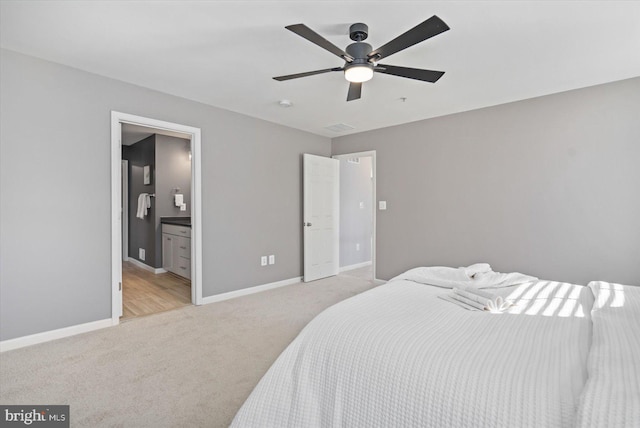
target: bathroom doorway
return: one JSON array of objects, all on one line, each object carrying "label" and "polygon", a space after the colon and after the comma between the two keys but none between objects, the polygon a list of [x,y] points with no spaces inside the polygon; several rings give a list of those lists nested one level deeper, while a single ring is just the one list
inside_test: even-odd
[{"label": "bathroom doorway", "polygon": [[350,276],[375,281],[376,227],[376,151],[371,151],[332,156],[340,162],[340,230],[339,237],[340,259],[339,270],[341,276]]},{"label": "bathroom doorway", "polygon": [[114,323],[192,304],[202,304],[201,276],[200,177],[200,129],[116,112],[112,112],[112,319]]},{"label": "bathroom doorway", "polygon": [[121,321],[174,309],[191,304],[191,283],[190,278],[191,240],[191,164],[190,137],[185,134],[131,124],[122,124],[122,163],[127,166],[122,175],[123,208],[122,212],[123,248],[122,282],[123,310]]}]

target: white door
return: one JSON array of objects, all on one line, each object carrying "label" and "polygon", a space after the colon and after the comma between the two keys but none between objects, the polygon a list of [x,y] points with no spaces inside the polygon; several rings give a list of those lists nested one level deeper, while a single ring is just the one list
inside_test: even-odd
[{"label": "white door", "polygon": [[307,282],[339,274],[339,160],[307,154],[303,154],[303,197],[304,201],[303,214],[304,244],[304,281]]}]

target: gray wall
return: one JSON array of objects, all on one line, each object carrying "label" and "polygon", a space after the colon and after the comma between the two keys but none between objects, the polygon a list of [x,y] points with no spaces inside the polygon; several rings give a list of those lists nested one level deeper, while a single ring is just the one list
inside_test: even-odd
[{"label": "gray wall", "polygon": [[519,271],[545,278],[584,284],[596,279],[640,284],[640,78],[623,81],[338,138],[332,140],[333,155],[370,150],[377,150],[377,198],[388,202],[387,211],[377,211],[377,277],[387,279],[411,267],[430,265],[460,266],[482,261],[489,262],[497,271]]},{"label": "gray wall", "polygon": [[[352,163],[345,159],[340,159],[340,267],[348,266],[371,261],[372,216],[372,199],[373,188],[371,175],[372,157],[362,157],[359,164]],[[356,244],[360,245],[358,251]]]},{"label": "gray wall", "polygon": [[[138,198],[141,193],[156,193],[155,148],[155,136],[152,135],[132,145],[122,147],[122,157],[129,161],[128,169],[129,175],[129,191],[128,195],[129,207],[128,217],[129,233],[129,243],[128,256],[148,265],[153,266],[156,259],[156,243],[155,200],[151,197],[151,207],[148,211],[148,215],[141,219],[137,217]],[[143,174],[143,169],[147,164],[151,168],[151,181],[149,185],[144,185]],[[145,249],[145,261],[139,258],[139,248]]]},{"label": "gray wall", "polygon": [[[161,217],[190,216],[191,210],[191,161],[189,157],[190,141],[170,136],[156,135],[155,140],[156,183],[155,214],[155,267],[162,267],[162,242]],[[181,211],[174,203],[175,188],[179,188],[187,207],[187,211]]]},{"label": "gray wall", "polygon": [[[191,161],[189,157],[190,145],[189,140],[169,136],[159,135],[155,135],[156,147],[156,195],[157,213],[158,217],[165,216],[190,216],[191,212]],[[175,188],[179,188],[187,207],[187,211],[180,211],[180,208],[174,204]]]},{"label": "gray wall", "polygon": [[[112,110],[199,127],[202,131],[203,293],[207,296],[300,276],[302,271],[301,192],[301,153],[329,156],[332,150],[329,139],[31,57],[2,49],[0,60],[0,235],[0,341],[111,317],[110,240],[110,114]],[[260,255],[275,254],[277,264],[260,268]]]}]

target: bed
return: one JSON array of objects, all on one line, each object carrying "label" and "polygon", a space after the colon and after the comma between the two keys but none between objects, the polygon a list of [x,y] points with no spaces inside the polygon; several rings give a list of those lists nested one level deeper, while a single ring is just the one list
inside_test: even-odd
[{"label": "bed", "polygon": [[[640,426],[639,397],[640,373],[635,365],[640,356],[639,294],[635,305],[626,304],[633,314],[612,319],[607,312],[613,293],[604,298],[599,287],[538,280],[492,289],[494,293],[517,303],[504,313],[496,314],[467,310],[439,297],[451,292],[450,287],[426,284],[415,274],[406,275],[335,305],[317,316],[284,351],[262,379],[235,417],[231,427],[515,427],[570,427],[578,423],[584,426]],[[619,339],[627,366],[617,370],[625,386],[619,395],[625,397],[618,406],[616,418],[608,418],[609,409],[603,403],[602,385],[612,386],[607,371],[619,360],[611,361],[609,347],[610,329],[616,330],[618,339],[635,324],[635,345],[624,345],[625,340]],[[589,352],[597,344],[602,356],[596,357]],[[592,321],[595,300],[599,309]],[[624,322],[624,330],[615,326]]]}]

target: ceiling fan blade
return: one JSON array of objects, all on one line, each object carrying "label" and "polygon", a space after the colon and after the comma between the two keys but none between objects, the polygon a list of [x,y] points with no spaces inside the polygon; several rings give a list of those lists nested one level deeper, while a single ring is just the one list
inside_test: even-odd
[{"label": "ceiling fan blade", "polygon": [[351,82],[349,86],[347,101],[351,101],[353,100],[360,99],[361,98],[361,94],[362,84],[361,82],[355,83],[357,82]]},{"label": "ceiling fan blade", "polygon": [[336,71],[342,71],[343,69],[339,67],[335,67],[337,68],[332,68],[326,69],[307,72],[288,75],[274,77],[272,78],[278,81],[283,81],[298,78],[310,76],[329,72]]},{"label": "ceiling fan blade", "polygon": [[376,72],[423,81],[434,83],[443,76],[446,72],[429,70],[395,66],[382,64],[380,64],[373,70]]},{"label": "ceiling fan blade", "polygon": [[303,24],[296,24],[284,27],[287,29],[330,52],[346,61],[351,62],[354,58],[342,50]]},{"label": "ceiling fan blade", "polygon": [[377,61],[407,48],[450,29],[440,18],[435,15],[420,24],[397,37],[391,41],[368,54],[368,58]]}]

